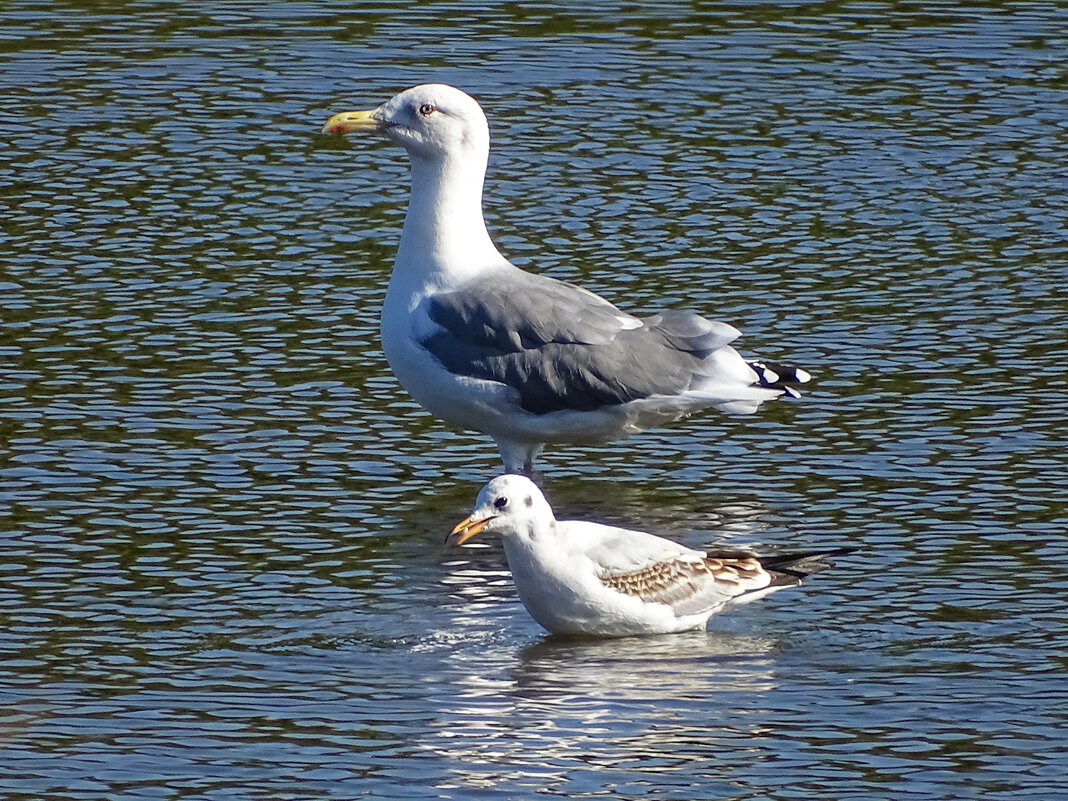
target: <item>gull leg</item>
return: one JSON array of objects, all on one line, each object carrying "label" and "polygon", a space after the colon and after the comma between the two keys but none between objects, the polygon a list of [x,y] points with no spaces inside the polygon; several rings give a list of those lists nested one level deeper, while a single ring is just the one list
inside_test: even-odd
[{"label": "gull leg", "polygon": [[528,449],[525,456],[522,470],[523,474],[532,480],[537,482],[540,476],[535,464],[537,458],[543,449],[544,445],[539,444]]},{"label": "gull leg", "polygon": [[537,457],[545,445],[537,444],[523,443],[501,439],[496,439],[500,451],[505,473],[523,475],[534,480],[538,474],[535,465]]}]

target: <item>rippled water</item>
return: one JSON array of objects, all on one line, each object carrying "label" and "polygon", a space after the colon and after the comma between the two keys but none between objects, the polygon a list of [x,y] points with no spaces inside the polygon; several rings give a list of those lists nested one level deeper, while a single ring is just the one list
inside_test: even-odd
[{"label": "rippled water", "polygon": [[[516,798],[538,796],[698,799],[1053,798],[1068,779],[1065,492],[1068,241],[1068,16],[1062,4],[742,3],[705,7],[425,4],[335,8],[292,2],[261,4],[17,2],[0,7],[0,792],[9,799]],[[502,249],[522,265],[586,285],[638,313],[669,305],[695,308],[741,327],[745,350],[806,365],[817,377],[802,402],[772,404],[750,419],[709,414],[608,447],[550,450],[544,484],[559,513],[653,528],[687,542],[778,549],[857,543],[864,550],[804,586],[712,621],[710,632],[603,643],[548,640],[517,603],[497,546],[445,551],[440,541],[498,465],[487,439],[445,429],[416,408],[391,378],[377,345],[377,315],[405,207],[407,163],[398,149],[318,135],[329,112],[375,105],[406,86],[429,80],[457,83],[483,101],[495,136],[486,213]]]}]

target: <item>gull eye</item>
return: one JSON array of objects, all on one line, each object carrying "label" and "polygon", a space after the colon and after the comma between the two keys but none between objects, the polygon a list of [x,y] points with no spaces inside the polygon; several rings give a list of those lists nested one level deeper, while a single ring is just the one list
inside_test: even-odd
[{"label": "gull eye", "polygon": [[437,110],[435,106],[426,102],[419,107],[419,111],[420,115],[424,116],[428,116],[436,112]]},{"label": "gull eye", "polygon": [[493,501],[494,505],[498,510],[502,510],[507,507],[508,503],[508,498],[504,496],[499,496]]}]

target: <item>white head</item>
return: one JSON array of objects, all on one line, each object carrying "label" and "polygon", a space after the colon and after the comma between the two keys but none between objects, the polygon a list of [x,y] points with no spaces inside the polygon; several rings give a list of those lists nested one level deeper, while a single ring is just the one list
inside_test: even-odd
[{"label": "white head", "polygon": [[514,474],[507,474],[494,479],[484,486],[478,495],[471,515],[455,527],[449,537],[455,537],[456,544],[461,544],[482,531],[499,532],[504,536],[520,533],[532,533],[541,527],[551,524],[555,519],[551,508],[537,485],[527,477]]},{"label": "white head", "polygon": [[371,133],[383,136],[407,149],[412,167],[411,194],[388,297],[409,299],[429,286],[455,285],[506,262],[488,234],[482,210],[482,192],[489,153],[489,133],[486,117],[475,100],[455,87],[439,84],[426,84],[407,89],[372,111],[341,112],[328,119],[323,131],[327,133]]},{"label": "white head", "polygon": [[378,132],[403,147],[415,158],[438,160],[451,156],[477,154],[485,156],[489,149],[489,130],[485,115],[477,102],[461,90],[442,84],[424,84],[405,90],[371,111],[345,112],[335,115],[325,124],[324,132],[340,134],[355,132]]}]

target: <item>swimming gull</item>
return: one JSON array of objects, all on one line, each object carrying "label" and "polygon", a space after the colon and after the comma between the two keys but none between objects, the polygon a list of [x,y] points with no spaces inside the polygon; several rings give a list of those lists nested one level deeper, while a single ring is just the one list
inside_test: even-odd
[{"label": "swimming gull", "polygon": [[599,296],[574,285],[516,268],[498,251],[485,227],[481,196],[489,151],[489,125],[476,100],[450,85],[430,84],[407,89],[374,110],[337,113],[324,126],[325,133],[377,133],[407,149],[411,164],[411,195],[381,319],[382,347],[394,374],[415,400],[435,416],[453,425],[487,433],[497,442],[506,471],[533,474],[535,459],[547,442],[583,443],[613,440],[678,419],[708,405],[736,413],[753,413],[763,401],[785,394],[797,398],[796,385],[810,379],[806,371],[762,361],[746,361],[728,344],[741,334],[731,325],[702,318],[692,311],[672,310],[641,318],[626,313]]},{"label": "swimming gull", "polygon": [[561,634],[613,637],[675,632],[703,628],[712,615],[752,601],[776,590],[801,584],[802,578],[833,565],[828,558],[857,550],[850,548],[762,557],[743,551],[710,553],[691,549],[649,533],[582,521],[558,521],[537,485],[522,475],[502,475],[489,482],[479,493],[473,513],[454,528],[448,539],[460,545],[481,532],[499,532],[518,596],[532,617],[548,631]]}]

